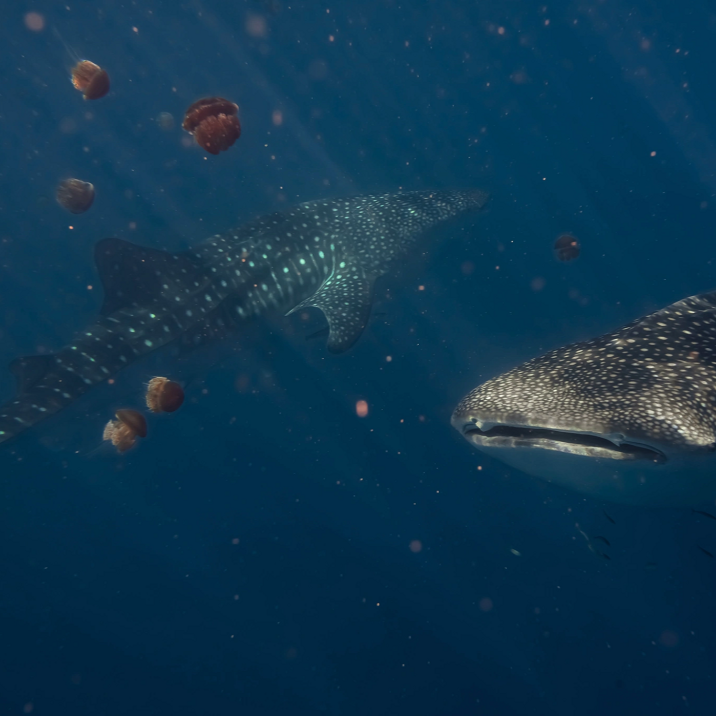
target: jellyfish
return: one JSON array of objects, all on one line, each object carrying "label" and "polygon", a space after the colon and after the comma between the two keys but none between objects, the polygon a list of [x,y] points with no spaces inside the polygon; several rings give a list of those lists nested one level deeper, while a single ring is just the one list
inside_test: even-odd
[{"label": "jellyfish", "polygon": [[108,73],[93,62],[86,60],[82,60],[73,68],[71,79],[74,86],[77,90],[82,91],[85,100],[95,100],[104,96],[109,92],[110,86],[110,81]]},{"label": "jellyfish", "polygon": [[130,409],[120,409],[115,412],[116,420],[111,420],[106,424],[103,434],[103,439],[111,442],[117,449],[121,453],[125,452],[134,446],[137,437],[145,438],[147,434],[147,423],[145,418],[140,412]]},{"label": "jellyfish", "polygon": [[241,127],[237,115],[239,106],[221,97],[202,98],[194,103],[187,109],[182,127],[194,136],[197,143],[208,152],[215,155],[230,148],[241,135]]},{"label": "jellyfish", "polygon": [[559,261],[566,262],[576,259],[580,254],[580,245],[577,238],[568,234],[563,234],[554,242],[554,250],[555,256]]},{"label": "jellyfish", "polygon": [[80,214],[86,212],[91,206],[94,200],[95,194],[95,190],[93,184],[74,178],[70,178],[62,181],[58,186],[56,192],[56,200],[61,206],[74,214]]},{"label": "jellyfish", "polygon": [[172,114],[168,112],[164,111],[159,114],[156,121],[160,128],[165,131],[171,131],[174,127],[175,122]]},{"label": "jellyfish", "polygon": [[184,393],[183,389],[179,384],[164,377],[154,377],[149,382],[146,394],[146,402],[149,409],[154,413],[167,412],[169,413],[174,412],[180,408],[184,400]]}]

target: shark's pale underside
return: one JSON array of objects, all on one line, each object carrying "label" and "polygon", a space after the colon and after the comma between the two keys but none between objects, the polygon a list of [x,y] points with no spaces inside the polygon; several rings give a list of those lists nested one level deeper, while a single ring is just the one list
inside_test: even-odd
[{"label": "shark's pale underside", "polygon": [[10,364],[17,381],[17,397],[0,407],[0,442],[7,441],[45,418],[60,411],[96,385],[109,378],[144,355],[178,339],[190,340],[219,333],[270,310],[295,311],[312,305],[322,310],[329,324],[328,349],[335,354],[347,350],[360,336],[370,315],[374,280],[388,271],[394,261],[420,251],[418,241],[431,227],[469,210],[480,210],[489,196],[480,190],[458,191],[422,191],[308,202],[275,214],[264,216],[225,234],[212,237],[187,252],[175,253],[140,247],[120,239],[106,239],[97,244],[94,257],[106,293],[99,317],[55,354],[20,358]]},{"label": "shark's pale underside", "polygon": [[632,504],[687,505],[716,498],[716,291],[684,299],[596,339],[559,348],[527,362],[478,386],[462,400],[453,413],[452,423],[475,447],[529,474],[606,499]]}]

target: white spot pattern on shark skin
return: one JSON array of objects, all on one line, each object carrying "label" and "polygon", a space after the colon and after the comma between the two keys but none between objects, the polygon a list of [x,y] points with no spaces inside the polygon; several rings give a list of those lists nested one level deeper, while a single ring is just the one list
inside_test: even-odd
[{"label": "white spot pattern on shark skin", "polygon": [[[559,348],[525,363],[478,386],[461,401],[454,412],[452,422],[480,450],[502,449],[501,459],[523,461],[522,455],[529,452],[535,467],[540,453],[550,453],[551,477],[556,480],[562,465],[575,456],[583,462],[572,464],[574,484],[579,473],[604,467],[604,477],[579,488],[610,499],[647,505],[646,495],[654,504],[696,494],[688,490],[710,488],[716,498],[716,292],[686,298],[596,339]],[[642,472],[637,487],[625,483],[627,470],[634,463]],[[659,473],[668,476],[675,467],[680,466],[671,481],[656,486]],[[645,475],[643,466],[660,466],[651,477]],[[569,486],[570,477],[560,481]],[[546,476],[546,468],[537,476]],[[708,470],[705,478],[701,466]]]},{"label": "white spot pattern on shark skin", "polygon": [[[330,325],[328,348],[335,353],[348,349],[360,336],[370,311],[373,281],[388,270],[393,261],[407,254],[427,228],[465,211],[482,209],[488,197],[484,192],[474,191],[418,192],[308,202],[288,210],[256,219],[225,235],[215,235],[186,253],[172,254],[114,239],[100,241],[95,252],[105,290],[105,302],[101,316],[54,356],[43,356],[42,381],[37,381],[33,372],[24,378],[25,386],[0,421],[0,443],[37,421],[41,412],[29,406],[45,407],[47,415],[61,410],[89,389],[146,353],[184,336],[191,345],[202,341],[217,326],[223,331],[274,308],[290,312],[301,307],[317,306],[325,313]],[[340,263],[344,265],[338,275],[333,270]]]}]

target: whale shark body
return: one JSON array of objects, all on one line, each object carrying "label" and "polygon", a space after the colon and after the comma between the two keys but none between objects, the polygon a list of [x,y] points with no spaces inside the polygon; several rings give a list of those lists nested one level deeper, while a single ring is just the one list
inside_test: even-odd
[{"label": "whale shark body", "polygon": [[335,354],[345,351],[358,340],[370,315],[373,286],[377,277],[386,273],[395,260],[409,255],[427,230],[466,211],[482,209],[489,195],[479,190],[458,191],[423,191],[308,202],[287,210],[259,218],[225,234],[213,236],[187,252],[175,253],[140,247],[120,239],[104,239],[95,246],[95,259],[105,294],[100,316],[54,355],[30,356],[14,360],[10,367],[17,380],[17,397],[0,407],[0,443],[10,439],[77,400],[83,394],[148,353],[179,339],[193,344],[222,333],[269,310],[293,311],[312,306],[322,310],[329,324],[328,349]]},{"label": "whale shark body", "polygon": [[568,345],[531,360],[476,387],[459,403],[452,416],[452,425],[477,448],[529,474],[604,499],[631,504],[654,505],[688,505],[716,498],[716,292],[686,298],[594,340]]}]

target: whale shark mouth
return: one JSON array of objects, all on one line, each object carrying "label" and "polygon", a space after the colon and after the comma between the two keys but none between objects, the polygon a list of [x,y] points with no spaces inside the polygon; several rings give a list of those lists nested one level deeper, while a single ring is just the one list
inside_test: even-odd
[{"label": "whale shark mouth", "polygon": [[484,425],[480,429],[474,420],[467,420],[462,426],[461,431],[464,437],[479,448],[527,448],[548,450],[590,457],[626,461],[642,461],[661,464],[668,462],[666,455],[654,447],[627,441],[622,435],[614,436],[618,442],[598,434],[519,425],[499,424]]}]

